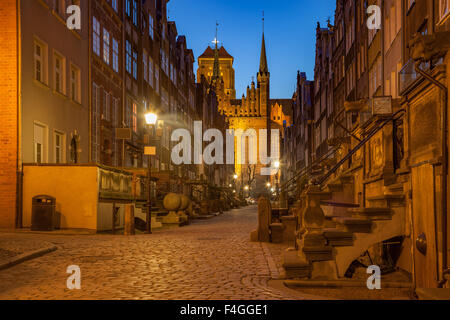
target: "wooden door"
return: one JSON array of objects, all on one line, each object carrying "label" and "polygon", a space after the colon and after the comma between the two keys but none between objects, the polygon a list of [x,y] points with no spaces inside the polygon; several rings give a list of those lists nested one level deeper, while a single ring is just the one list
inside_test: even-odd
[{"label": "wooden door", "polygon": [[[435,174],[433,165],[426,164],[418,167],[412,168],[411,174],[412,182],[412,201],[413,229],[414,227],[413,237],[415,277],[415,283],[417,288],[433,288],[437,287],[437,281],[438,277],[436,255],[436,234],[435,213],[436,209],[435,202]],[[426,254],[421,253],[418,249],[416,243],[416,239],[423,233],[426,237]]]}]

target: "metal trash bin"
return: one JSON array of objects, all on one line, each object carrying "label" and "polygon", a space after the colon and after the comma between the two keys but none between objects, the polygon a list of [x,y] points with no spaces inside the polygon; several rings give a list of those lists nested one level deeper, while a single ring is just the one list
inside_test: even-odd
[{"label": "metal trash bin", "polygon": [[32,216],[31,231],[53,231],[55,228],[55,224],[57,217],[56,212],[56,198],[46,195],[39,195],[32,198]]}]

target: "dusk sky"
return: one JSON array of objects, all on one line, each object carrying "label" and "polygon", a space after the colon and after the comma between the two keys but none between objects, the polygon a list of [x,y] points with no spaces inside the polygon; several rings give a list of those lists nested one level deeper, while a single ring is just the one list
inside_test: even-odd
[{"label": "dusk sky", "polygon": [[315,57],[315,35],[316,27],[318,20],[324,27],[328,18],[334,19],[335,0],[317,0],[313,1],[301,0],[204,0],[170,0],[168,7],[170,20],[176,20],[178,32],[187,36],[188,47],[193,49],[196,60],[211,43],[215,36],[215,22],[219,21],[219,41],[235,59],[234,66],[236,73],[236,84],[237,98],[241,97],[254,76],[256,82],[256,74],[258,70],[261,46],[262,26],[262,11],[265,11],[265,33],[269,70],[271,74],[271,98],[291,98],[294,90],[297,70],[306,71],[309,80],[313,78],[314,61]]}]

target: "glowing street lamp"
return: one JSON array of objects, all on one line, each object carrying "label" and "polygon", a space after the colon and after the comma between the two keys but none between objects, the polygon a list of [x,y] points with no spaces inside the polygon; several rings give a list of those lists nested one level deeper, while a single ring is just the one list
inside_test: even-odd
[{"label": "glowing street lamp", "polygon": [[[147,214],[147,231],[150,235],[152,233],[151,220],[151,156],[157,153],[155,151],[153,147],[153,150],[147,154],[148,156],[148,190],[147,209],[148,207]],[[145,118],[146,124],[150,126],[150,127],[153,132],[153,127],[156,125],[158,117],[155,113],[147,113],[146,115],[145,113]],[[150,141],[150,137],[149,135],[149,139]]]},{"label": "glowing street lamp", "polygon": [[274,163],[274,167],[278,169],[279,167],[280,169],[280,163],[281,162],[277,161]]},{"label": "glowing street lamp", "polygon": [[243,188],[247,191],[249,190],[249,186],[248,185]]},{"label": "glowing street lamp", "polygon": [[269,189],[271,187],[271,183],[269,182],[268,181],[266,185]]},{"label": "glowing street lamp", "polygon": [[145,118],[147,125],[155,125],[157,122],[158,117],[157,116],[155,113],[147,113],[146,115],[145,113]]},{"label": "glowing street lamp", "polygon": [[238,179],[238,175],[236,174],[235,173],[233,177],[235,181],[236,180]]}]

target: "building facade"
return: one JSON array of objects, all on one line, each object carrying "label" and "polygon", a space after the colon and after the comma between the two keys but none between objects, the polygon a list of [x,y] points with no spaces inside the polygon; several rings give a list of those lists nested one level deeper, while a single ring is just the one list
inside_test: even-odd
[{"label": "building facade", "polygon": [[[353,1],[337,0],[334,25],[317,29],[316,60],[312,107],[310,114],[312,135],[304,139],[298,137],[305,131],[305,121],[298,120],[303,111],[301,84],[307,79],[299,74],[294,95],[294,124],[286,130],[284,145],[286,150],[307,150],[304,159],[312,159],[309,167],[301,162],[294,172],[286,172],[287,182],[282,189],[296,200],[301,212],[307,212],[312,201],[319,201],[324,220],[322,235],[326,246],[310,248],[308,231],[297,238],[297,265],[303,265],[305,272],[286,270],[299,276],[339,278],[352,276],[358,263],[365,265],[376,264],[386,273],[400,269],[410,276],[410,280],[416,288],[432,288],[448,286],[448,189],[448,105],[449,39],[450,9],[448,1],[432,0]],[[378,5],[381,10],[381,29],[368,29],[367,23],[369,5]],[[291,154],[287,162],[292,164],[301,159]],[[319,161],[317,154],[325,155],[327,150],[326,161]],[[310,226],[307,221],[300,225],[306,232]],[[345,241],[345,234],[352,236]]]},{"label": "building facade", "polygon": [[[283,127],[290,126],[292,111],[292,99],[271,99],[270,92],[270,74],[267,61],[265,41],[263,33],[259,70],[257,74],[257,83],[253,81],[241,99],[235,99],[236,91],[234,85],[235,81],[234,77],[233,58],[222,46],[219,50],[216,39],[216,49],[208,47],[199,59],[198,77],[203,77],[215,84],[219,105],[219,111],[226,116],[230,128],[239,134],[239,129],[245,134],[249,132],[250,136],[241,139],[239,135],[235,142],[235,173],[238,177],[239,188],[243,194],[245,186],[255,194],[266,192],[266,185],[268,181],[275,184],[279,176],[261,176],[260,171],[265,165],[261,164],[259,153],[260,130],[265,130],[278,129],[281,143],[281,138],[284,133]],[[281,147],[276,152],[281,156]],[[241,143],[245,141],[245,146],[243,150]],[[256,146],[253,150],[249,145]],[[270,141],[270,136],[268,136],[268,146]]]}]

